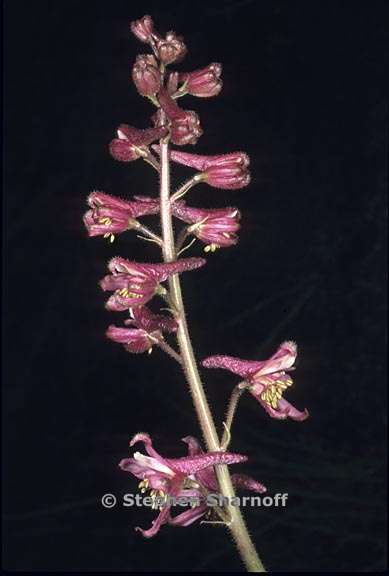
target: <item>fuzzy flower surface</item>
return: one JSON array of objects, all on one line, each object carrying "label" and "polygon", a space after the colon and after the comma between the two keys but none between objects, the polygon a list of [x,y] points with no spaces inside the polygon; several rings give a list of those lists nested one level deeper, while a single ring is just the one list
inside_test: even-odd
[{"label": "fuzzy flower surface", "polygon": [[287,341],[280,345],[278,349],[267,361],[248,361],[234,357],[217,355],[206,358],[201,364],[208,368],[221,368],[237,374],[250,384],[250,392],[260,403],[266,411],[272,418],[281,419],[290,418],[297,421],[304,421],[309,415],[307,410],[300,411],[283,398],[284,391],[293,385],[293,381],[288,372],[294,369],[294,365],[297,355],[297,345],[291,341]]},{"label": "fuzzy flower surface", "polygon": [[[174,162],[199,170],[202,177],[201,179],[209,185],[216,188],[230,190],[240,189],[247,186],[251,180],[249,169],[249,158],[247,154],[243,152],[235,152],[226,154],[209,156],[194,154],[177,150],[170,150],[170,159]],[[152,145],[153,149],[159,153],[160,150],[158,145]]]},{"label": "fuzzy flower surface", "polygon": [[173,332],[177,330],[177,323],[173,318],[151,312],[146,306],[135,308],[130,310],[131,318],[124,321],[125,327],[120,327],[112,325],[107,329],[106,336],[113,341],[122,344],[127,351],[133,353],[152,352],[152,346],[163,339],[163,332]]},{"label": "fuzzy flower surface", "polygon": [[139,199],[132,201],[127,201],[99,191],[94,191],[88,196],[87,201],[90,208],[85,214],[83,220],[88,232],[89,236],[95,236],[102,235],[106,238],[109,238],[112,243],[115,235],[130,229],[136,227],[136,219],[141,216],[155,214],[159,212],[158,205],[150,200]]},{"label": "fuzzy flower surface", "polygon": [[115,293],[107,300],[106,309],[113,311],[122,311],[132,308],[142,306],[150,300],[158,293],[164,294],[167,291],[159,284],[174,274],[196,269],[204,265],[207,261],[202,258],[191,258],[181,259],[174,262],[150,264],[130,261],[120,257],[115,257],[109,263],[108,267],[111,273],[103,278],[100,283],[101,288],[105,291],[112,291]]},{"label": "fuzzy flower surface", "polygon": [[222,81],[220,77],[221,76],[222,68],[221,64],[217,63],[212,63],[206,67],[189,73],[180,73],[178,76],[178,82],[182,83],[182,86],[178,93],[179,95],[182,90],[183,94],[188,94],[199,97],[212,97],[218,95],[222,88]]},{"label": "fuzzy flower surface", "polygon": [[240,227],[239,221],[241,216],[239,210],[235,208],[206,209],[189,207],[184,201],[175,201],[172,206],[172,211],[175,217],[190,224],[187,231],[195,236],[206,244],[205,252],[214,251],[218,248],[226,248],[235,245],[238,241],[237,232]]},{"label": "fuzzy flower surface", "polygon": [[[121,460],[119,464],[121,469],[130,473],[141,480],[139,487],[142,493],[151,490],[150,494],[155,503],[154,508],[159,508],[159,513],[149,529],[135,528],[148,538],[155,536],[163,524],[168,524],[183,527],[188,526],[206,514],[208,507],[203,495],[209,490],[217,490],[216,476],[213,467],[219,464],[229,465],[246,461],[247,457],[240,454],[225,452],[213,452],[203,453],[196,439],[189,437],[182,439],[189,445],[188,455],[180,458],[167,458],[162,456],[154,449],[150,436],[145,433],[137,433],[130,442],[131,447],[138,442],[143,442],[146,454],[135,452],[132,457]],[[172,517],[171,497],[178,499],[182,497],[195,499],[195,506]],[[263,486],[251,479],[253,483],[250,487],[246,476],[239,476],[242,480],[237,480],[235,475],[235,484],[260,492],[266,491]],[[165,502],[161,504],[161,499],[166,498]]]},{"label": "fuzzy flower surface", "polygon": [[116,160],[126,162],[137,160],[139,158],[147,156],[148,150],[148,145],[157,140],[165,136],[168,132],[167,127],[161,126],[144,129],[138,129],[122,123],[117,130],[117,137],[110,142],[109,146],[109,150],[111,154]]}]

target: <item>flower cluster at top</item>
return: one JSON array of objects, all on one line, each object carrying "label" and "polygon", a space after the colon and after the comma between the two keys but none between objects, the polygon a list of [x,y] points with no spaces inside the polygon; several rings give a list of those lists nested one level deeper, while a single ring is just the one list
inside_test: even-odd
[{"label": "flower cluster at top", "polygon": [[[213,188],[237,191],[250,183],[249,157],[241,151],[206,156],[169,148],[169,161],[196,170],[195,174],[170,197],[169,209],[172,216],[186,224],[177,237],[175,248],[176,260],[162,263],[140,263],[118,256],[111,259],[108,265],[109,273],[100,282],[101,289],[112,293],[105,306],[112,312],[130,312],[123,326],[109,325],[106,336],[132,353],[150,352],[156,344],[181,362],[180,356],[164,341],[164,334],[177,332],[180,321],[163,283],[173,275],[199,268],[207,262],[199,257],[177,258],[197,239],[204,243],[206,253],[237,245],[241,214],[236,207],[204,208],[189,206],[183,198],[194,186],[202,182]],[[179,107],[178,100],[186,95],[206,98],[218,95],[222,89],[221,64],[214,63],[193,72],[168,71],[168,66],[181,62],[187,51],[183,39],[171,31],[164,37],[157,32],[149,15],[131,23],[132,33],[151,49],[151,53],[138,55],[132,67],[132,79],[139,94],[147,98],[156,109],[149,127],[137,128],[123,123],[118,127],[115,138],[109,143],[110,154],[117,161],[130,162],[142,159],[160,173],[161,144],[167,142],[176,146],[195,145],[203,132],[197,112]],[[153,536],[163,524],[187,526],[208,513],[204,495],[218,487],[214,469],[217,464],[232,464],[244,461],[246,457],[224,451],[203,453],[197,441],[191,437],[184,438],[190,449],[187,457],[175,459],[164,458],[155,451],[148,434],[136,434],[130,445],[142,440],[148,456],[136,452],[133,457],[121,461],[120,467],[139,478],[142,492],[150,488],[152,495],[191,496],[199,497],[201,504],[174,517],[169,506],[164,506],[150,529],[140,531],[147,537]],[[208,357],[202,362],[206,368],[223,368],[243,378],[242,384],[259,402],[271,418],[281,419],[306,420],[308,411],[300,411],[283,398],[283,393],[293,384],[289,372],[294,369],[297,352],[295,342],[287,341],[266,361],[249,361],[222,355]],[[130,199],[122,199],[100,191],[94,191],[87,197],[88,209],[83,218],[89,236],[102,236],[112,243],[116,236],[130,230],[135,230],[162,247],[163,240],[143,223],[143,217],[160,214],[160,198],[137,194]],[[234,473],[232,480],[235,487],[264,492],[263,485],[248,477]],[[148,305],[157,295],[168,301],[170,316],[152,312]],[[183,246],[188,236],[194,236],[188,246]]]}]

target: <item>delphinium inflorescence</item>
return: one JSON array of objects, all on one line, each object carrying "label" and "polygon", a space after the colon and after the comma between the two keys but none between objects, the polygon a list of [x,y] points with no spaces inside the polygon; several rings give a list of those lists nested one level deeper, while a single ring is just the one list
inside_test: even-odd
[{"label": "delphinium inflorescence", "polygon": [[[248,571],[265,571],[252,542],[239,508],[230,504],[235,495],[235,488],[262,493],[267,490],[261,483],[243,474],[230,474],[228,466],[246,461],[245,456],[227,451],[231,438],[231,427],[241,393],[248,391],[256,398],[271,418],[303,421],[308,415],[307,411],[300,412],[281,396],[293,384],[289,373],[294,367],[297,351],[295,342],[285,341],[270,359],[263,361],[249,361],[222,355],[208,357],[201,363],[208,368],[223,368],[238,375],[241,380],[232,391],[222,435],[218,434],[205,394],[189,335],[182,295],[179,274],[202,267],[207,261],[202,257],[180,257],[197,240],[203,243],[204,252],[208,254],[237,244],[241,213],[236,207],[204,208],[191,207],[184,198],[197,184],[204,183],[213,189],[236,190],[246,187],[250,183],[249,159],[246,153],[239,151],[207,156],[181,151],[170,146],[195,145],[203,132],[197,112],[182,108],[178,102],[187,94],[203,98],[215,97],[222,90],[221,65],[216,62],[193,72],[174,71],[169,67],[182,61],[187,51],[183,39],[170,30],[164,38],[156,31],[151,16],[130,23],[133,34],[149,48],[149,53],[138,55],[132,68],[132,79],[139,94],[149,100],[154,109],[149,127],[141,128],[121,124],[109,146],[110,154],[121,163],[143,160],[159,174],[159,194],[152,196],[135,195],[131,198],[122,199],[99,191],[92,192],[87,199],[89,208],[84,217],[84,222],[90,236],[102,236],[112,243],[117,235],[136,230],[140,238],[156,243],[163,260],[155,263],[140,263],[116,255],[108,264],[109,273],[100,282],[101,288],[112,293],[105,306],[110,311],[127,314],[122,326],[110,325],[106,336],[132,353],[151,352],[156,345],[181,365],[188,384],[205,443],[205,451],[194,437],[182,438],[188,447],[188,454],[180,458],[163,457],[154,449],[150,435],[137,432],[130,442],[130,446],[143,441],[147,456],[138,452],[120,462],[120,468],[139,478],[141,492],[151,491],[151,497],[196,497],[195,506],[175,515],[169,501],[154,507],[160,510],[149,529],[138,529],[146,537],[153,537],[164,524],[185,527],[198,520],[219,523],[229,528]],[[175,163],[194,169],[195,173],[181,186],[172,192],[170,181],[170,166]],[[226,505],[209,509],[207,495],[216,491],[225,498]],[[144,216],[160,215],[160,231],[154,231],[144,223]],[[159,298],[163,307],[157,311],[150,309]],[[182,224],[178,234],[175,228],[177,221]]]}]

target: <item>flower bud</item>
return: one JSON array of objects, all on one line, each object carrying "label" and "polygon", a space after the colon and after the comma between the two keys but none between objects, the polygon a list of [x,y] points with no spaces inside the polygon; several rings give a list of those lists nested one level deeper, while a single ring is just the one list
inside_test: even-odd
[{"label": "flower bud", "polygon": [[169,95],[173,94],[177,91],[179,78],[179,73],[177,72],[172,72],[168,75],[167,86],[167,90]]},{"label": "flower bud", "polygon": [[172,209],[174,216],[190,224],[187,231],[195,236],[206,244],[205,251],[210,251],[214,252],[217,248],[234,246],[239,240],[236,233],[239,229],[240,212],[235,208],[207,209],[188,207],[184,201],[178,201],[172,204]]},{"label": "flower bud", "polygon": [[207,169],[203,174],[203,178],[210,186],[223,189],[239,189],[248,185],[251,179],[250,174],[246,168],[235,164],[228,166],[214,166]]},{"label": "flower bud", "polygon": [[109,148],[111,155],[117,160],[126,162],[135,160],[147,154],[147,146],[154,141],[163,137],[168,133],[168,128],[161,126],[142,130],[123,124],[119,126],[117,132],[118,138],[111,141]]},{"label": "flower bud", "polygon": [[155,34],[153,35],[154,45],[154,49],[157,56],[165,65],[181,61],[184,57],[187,51],[186,47],[183,41],[182,37],[176,36],[175,32],[171,31],[167,33],[165,40],[164,39]]},{"label": "flower bud", "polygon": [[[233,165],[241,167],[243,169],[247,169],[250,163],[248,155],[243,152],[234,152],[225,154],[213,155],[202,155],[179,151],[175,150],[171,150],[169,156],[172,161],[177,163],[183,165],[196,169],[200,171],[204,171],[211,167],[228,167]],[[158,145],[153,145],[152,148],[159,154],[160,150]]]},{"label": "flower bud", "polygon": [[154,96],[159,91],[161,82],[161,76],[156,59],[151,55],[138,55],[132,69],[132,79],[139,93],[143,96]]},{"label": "flower bud", "polygon": [[211,97],[217,95],[221,90],[222,86],[222,82],[220,78],[222,68],[221,64],[213,63],[206,67],[190,73],[185,73],[179,74],[179,81],[183,83],[182,90],[185,93],[200,97]]},{"label": "flower bud", "polygon": [[150,42],[153,32],[153,19],[147,15],[142,18],[138,20],[131,22],[130,26],[132,32],[140,41],[145,43]]},{"label": "flower bud", "polygon": [[[159,102],[162,109],[165,113],[171,123],[171,142],[177,145],[195,144],[203,132],[201,128],[198,115],[193,111],[188,111],[181,109],[164,88],[159,91],[158,98]],[[155,115],[155,120],[157,123],[161,116]]]}]

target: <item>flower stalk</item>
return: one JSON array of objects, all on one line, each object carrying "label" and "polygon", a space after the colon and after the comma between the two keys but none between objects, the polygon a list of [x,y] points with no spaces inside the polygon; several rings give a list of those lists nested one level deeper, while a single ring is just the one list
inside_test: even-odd
[{"label": "flower stalk", "polygon": [[[178,314],[176,318],[178,325],[176,336],[179,345],[183,369],[189,386],[197,416],[209,451],[220,451],[221,447],[216,429],[201,380],[192,346],[186,319],[180,281],[177,273],[169,278],[170,295]],[[172,222],[172,213],[170,197],[170,181],[169,148],[168,137],[160,140],[160,209],[163,246],[162,250],[164,261],[168,262],[176,260],[175,243]],[[230,521],[228,527],[238,548],[239,552],[248,572],[265,572],[265,569],[259,557],[249,534],[239,507],[229,505],[228,510]],[[227,465],[219,465],[215,467],[221,494],[231,502],[235,494]]]}]

